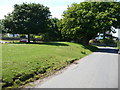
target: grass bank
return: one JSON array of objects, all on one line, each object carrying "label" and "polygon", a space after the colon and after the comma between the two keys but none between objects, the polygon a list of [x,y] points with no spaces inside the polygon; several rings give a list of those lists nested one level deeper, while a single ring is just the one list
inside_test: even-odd
[{"label": "grass bank", "polygon": [[117,44],[117,49],[120,49],[120,41],[118,41]]},{"label": "grass bank", "polygon": [[89,54],[93,51],[97,49],[96,48],[92,46],[84,46],[80,44],[73,43],[67,42],[48,42],[50,43],[36,44],[2,44],[2,83],[3,81],[2,86],[5,87],[17,87],[40,78],[43,78],[50,75],[53,72],[55,72],[63,68],[74,61],[79,59]]},{"label": "grass bank", "polygon": [[15,43],[20,41],[18,40],[0,40],[0,43],[2,41],[12,43],[16,42]]}]

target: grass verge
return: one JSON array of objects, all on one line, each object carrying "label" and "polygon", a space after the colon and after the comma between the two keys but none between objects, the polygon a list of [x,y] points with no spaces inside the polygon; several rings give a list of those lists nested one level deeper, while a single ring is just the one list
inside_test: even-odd
[{"label": "grass verge", "polygon": [[87,46],[79,44],[67,42],[48,42],[50,43],[36,44],[19,44],[21,43],[15,44],[2,44],[2,87],[18,87],[32,81],[37,80],[37,79],[46,77],[70,64],[76,60],[77,60],[91,53],[91,52],[96,50],[98,48],[91,46]]},{"label": "grass verge", "polygon": [[118,41],[117,44],[117,49],[120,49],[120,41]]}]

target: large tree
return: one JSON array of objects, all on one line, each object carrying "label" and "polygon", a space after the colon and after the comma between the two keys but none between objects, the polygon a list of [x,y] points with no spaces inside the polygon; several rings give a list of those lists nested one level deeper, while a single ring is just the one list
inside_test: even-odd
[{"label": "large tree", "polygon": [[47,30],[49,26],[48,27],[49,21],[49,19],[51,15],[50,14],[49,8],[44,6],[40,4],[31,3],[29,4],[24,3],[19,5],[17,4],[14,5],[14,9],[12,13],[6,16],[4,22],[5,27],[8,31],[9,32],[23,34],[28,34],[28,42],[30,42],[30,34],[32,34],[45,33]]},{"label": "large tree", "polygon": [[49,27],[49,31],[47,32],[49,37],[49,39],[54,40],[61,40],[61,36],[62,38],[61,33],[59,30],[58,23],[59,25],[58,21],[59,23],[59,19],[55,18],[51,18],[50,21]]},{"label": "large tree", "polygon": [[0,34],[2,33],[6,33],[5,32],[3,21],[4,20],[0,19]]},{"label": "large tree", "polygon": [[[62,27],[62,31],[61,29],[63,36],[64,34],[64,39],[71,40],[73,40],[85,43],[86,44],[88,44],[88,41],[91,39],[96,37],[97,33],[101,32],[105,33],[107,31],[111,31],[111,25],[112,27],[115,21],[118,26],[117,22],[118,24],[119,20],[118,22],[117,20],[120,14],[119,14],[120,12],[116,9],[120,7],[120,3],[119,5],[118,2],[111,2],[113,3],[109,2],[83,2],[79,4],[77,4],[75,3],[68,7],[68,10],[65,11],[63,15],[64,16],[61,23],[62,23],[63,29]],[[117,7],[116,5],[117,3]]]},{"label": "large tree", "polygon": [[6,15],[4,20],[3,18],[3,23],[5,30],[5,32],[14,34],[17,33],[16,26],[15,25],[15,21],[13,19],[13,15],[12,14],[8,14],[7,17]]},{"label": "large tree", "polygon": [[112,14],[112,17],[116,17],[117,18],[113,21],[113,25],[115,28],[119,28],[120,30],[120,1],[119,3],[117,2],[113,9],[113,13],[115,14]]}]

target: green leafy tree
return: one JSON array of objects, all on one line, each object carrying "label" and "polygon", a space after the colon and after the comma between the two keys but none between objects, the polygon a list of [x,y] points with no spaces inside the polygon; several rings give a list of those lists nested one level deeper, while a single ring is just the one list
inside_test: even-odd
[{"label": "green leafy tree", "polygon": [[8,14],[7,17],[6,15],[4,20],[3,18],[3,23],[5,30],[5,32],[14,34],[17,33],[17,32],[14,20],[13,19],[13,15],[12,14]]},{"label": "green leafy tree", "polygon": [[40,4],[30,3],[31,4],[22,3],[24,4],[16,5],[18,4],[14,5],[14,9],[12,13],[5,17],[4,24],[5,24],[5,28],[8,29],[9,33],[11,31],[12,33],[27,34],[28,34],[28,42],[30,42],[30,34],[33,34],[44,33],[48,30],[49,26],[48,27],[49,21],[49,17],[51,16],[50,13],[49,8],[44,6]]},{"label": "green leafy tree", "polygon": [[112,17],[116,17],[116,18],[113,22],[113,26],[116,28],[120,28],[120,2],[116,2],[118,3],[114,3],[116,4],[113,9],[113,13],[115,14],[112,14]]},{"label": "green leafy tree", "polygon": [[96,7],[96,13],[95,11],[96,15],[96,19],[95,17],[96,23],[96,25],[99,30],[99,33],[103,33],[103,37],[105,40],[106,31],[112,32],[110,31],[112,31],[111,27],[113,24],[113,20],[114,22],[116,18],[111,16],[113,15],[113,9],[115,5],[115,3],[105,2],[96,2],[98,3],[94,3],[92,4],[96,6],[95,7],[93,6],[95,9]]},{"label": "green leafy tree", "polygon": [[[117,6],[115,5],[119,3],[117,2],[118,3],[112,2],[113,3],[107,2],[83,2],[79,4],[73,3],[75,4],[72,4],[69,8],[68,6],[68,10],[64,12],[63,16],[64,16],[61,23],[62,23],[63,27],[61,30],[63,35],[66,40],[73,40],[84,43],[84,44],[88,44],[89,40],[96,37],[97,33],[101,32],[104,33],[107,31],[111,31],[111,25],[112,27],[118,18],[116,17],[119,17],[119,12],[115,12],[117,8],[114,8]],[[116,7],[120,7],[120,5],[119,5]],[[117,22],[118,24],[118,21]]]},{"label": "green leafy tree", "polygon": [[51,18],[50,21],[49,25],[49,29],[46,33],[42,35],[43,39],[49,41],[57,41],[61,40],[62,36],[60,30],[59,32],[59,28],[58,24],[59,26],[58,22],[59,24],[59,19],[55,18]]},{"label": "green leafy tree", "polygon": [[55,18],[51,18],[50,21],[51,21],[50,25],[50,29],[48,33],[49,33],[49,37],[51,37],[51,40],[60,40],[61,38],[61,32],[59,30],[58,25],[59,19]]},{"label": "green leafy tree", "polygon": [[2,18],[0,21],[0,33],[5,33],[5,30]]}]

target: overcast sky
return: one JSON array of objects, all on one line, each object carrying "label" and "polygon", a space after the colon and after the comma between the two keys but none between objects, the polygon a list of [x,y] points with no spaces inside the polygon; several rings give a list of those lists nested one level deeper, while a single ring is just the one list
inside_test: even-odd
[{"label": "overcast sky", "polygon": [[31,3],[39,3],[44,5],[45,6],[49,7],[52,15],[53,15],[53,17],[61,18],[61,16],[64,10],[66,10],[67,6],[72,4],[73,3],[79,3],[83,1],[84,0],[1,0],[0,5],[0,19],[3,19],[5,17],[3,16],[10,12],[12,12],[14,4],[15,5],[16,4],[20,4],[24,2]]},{"label": "overcast sky", "polygon": [[[45,6],[49,7],[52,15],[54,17],[56,17],[60,19],[62,14],[63,14],[63,10],[64,12],[67,8],[69,4],[70,5],[73,3],[79,3],[85,1],[83,0],[1,0],[0,5],[0,19],[3,19],[5,14],[6,16],[7,14],[12,12],[13,10],[13,6],[16,4],[22,4],[23,2],[32,3],[39,3],[44,5]],[[118,36],[118,29],[116,34],[113,34],[114,36]]]}]

